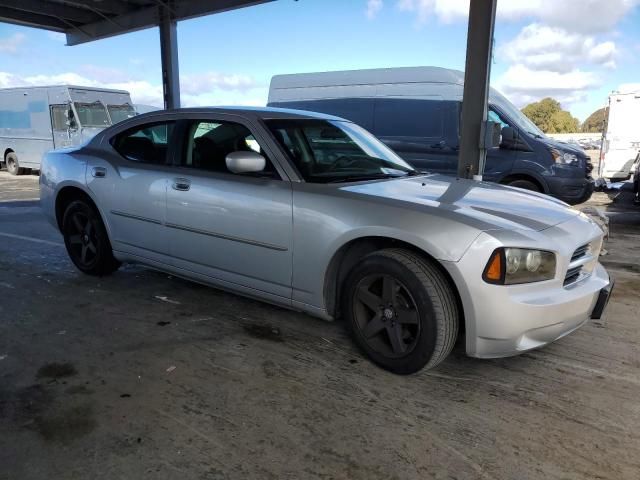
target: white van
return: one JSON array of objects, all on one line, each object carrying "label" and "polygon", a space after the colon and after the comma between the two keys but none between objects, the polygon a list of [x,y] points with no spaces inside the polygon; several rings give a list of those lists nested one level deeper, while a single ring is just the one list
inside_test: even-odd
[{"label": "white van", "polygon": [[106,127],[135,115],[129,92],[121,90],[100,89],[76,86],[47,86],[0,89],[0,163],[4,163],[10,173],[16,175],[24,173],[29,169],[39,170],[42,156],[47,151],[81,144]]},{"label": "white van", "polygon": [[601,153],[600,176],[612,180],[626,180],[632,175],[636,158],[640,150],[640,91],[624,93],[614,92],[609,97],[608,120]]}]

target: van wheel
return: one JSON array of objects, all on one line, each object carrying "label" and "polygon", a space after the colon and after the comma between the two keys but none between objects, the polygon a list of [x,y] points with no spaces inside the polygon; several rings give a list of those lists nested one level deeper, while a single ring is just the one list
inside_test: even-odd
[{"label": "van wheel", "polygon": [[83,200],[77,200],[70,203],[66,209],[63,218],[62,231],[66,248],[70,258],[77,268],[83,272],[90,275],[101,276],[110,274],[119,268],[120,263],[114,258],[111,245],[105,228],[98,212],[93,207]]},{"label": "van wheel", "polygon": [[402,249],[384,249],[366,256],[350,273],[346,281],[346,289],[342,299],[342,310],[355,342],[373,362],[385,369],[398,374],[411,374],[423,368],[433,368],[447,357],[454,345],[458,331],[459,314],[458,305],[451,285],[442,272],[430,261],[410,251]]},{"label": "van wheel", "polygon": [[518,179],[510,181],[505,185],[541,193],[540,187],[536,184],[528,180],[522,179]]},{"label": "van wheel", "polygon": [[11,152],[6,155],[5,160],[6,166],[9,173],[13,175],[21,175],[25,173],[25,169],[19,166],[18,159],[16,153]]}]

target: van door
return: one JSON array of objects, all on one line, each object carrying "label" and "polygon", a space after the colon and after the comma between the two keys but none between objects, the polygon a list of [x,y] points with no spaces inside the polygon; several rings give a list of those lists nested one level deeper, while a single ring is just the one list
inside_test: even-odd
[{"label": "van door", "polygon": [[457,170],[458,132],[458,102],[440,100],[438,96],[433,99],[395,98],[380,98],[376,100],[373,133],[405,160],[418,169],[436,173],[454,174]]},{"label": "van door", "polygon": [[68,147],[73,145],[73,141],[72,137],[75,133],[72,124],[67,124],[68,120],[70,123],[73,119],[68,116],[70,111],[69,105],[64,104],[50,105],[51,124],[54,149],[58,149]]}]

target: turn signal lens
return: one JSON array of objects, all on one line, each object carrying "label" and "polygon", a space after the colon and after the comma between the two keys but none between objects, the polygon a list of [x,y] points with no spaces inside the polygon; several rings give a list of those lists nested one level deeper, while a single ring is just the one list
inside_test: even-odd
[{"label": "turn signal lens", "polygon": [[552,252],[528,249],[514,248],[498,248],[492,254],[483,273],[483,278],[486,282],[494,284],[507,285],[538,282],[553,279],[555,275],[556,265],[556,261],[555,254]]},{"label": "turn signal lens", "polygon": [[504,266],[503,259],[503,251],[499,249],[492,254],[491,258],[488,263],[483,274],[484,280],[490,283],[503,283]]}]

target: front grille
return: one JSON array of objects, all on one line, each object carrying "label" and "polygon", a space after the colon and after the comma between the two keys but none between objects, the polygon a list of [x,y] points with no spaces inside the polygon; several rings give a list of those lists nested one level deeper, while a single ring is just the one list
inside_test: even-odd
[{"label": "front grille", "polygon": [[582,266],[579,266],[568,269],[564,282],[564,286],[566,286],[575,282],[579,279],[582,270]]},{"label": "front grille", "polygon": [[577,248],[574,252],[571,258],[570,262],[573,262],[585,256],[589,248],[589,244],[585,244]]}]

